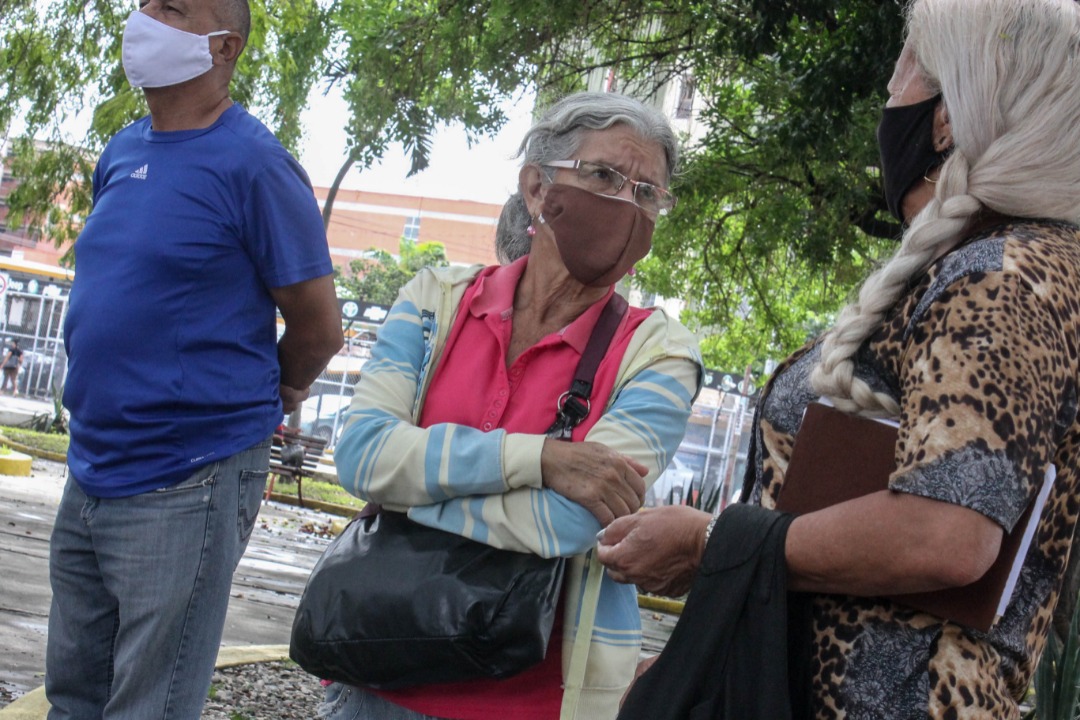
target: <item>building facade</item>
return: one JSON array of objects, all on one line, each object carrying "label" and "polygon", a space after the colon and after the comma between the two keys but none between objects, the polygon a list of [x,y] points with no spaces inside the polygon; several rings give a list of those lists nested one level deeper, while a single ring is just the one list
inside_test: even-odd
[{"label": "building facade", "polygon": [[[417,242],[438,242],[445,246],[447,259],[453,264],[494,264],[496,260],[494,248],[495,233],[502,206],[497,204],[402,195],[354,190],[340,190],[336,196],[327,233],[331,256],[335,265],[347,268],[351,261],[364,257],[369,250],[378,249],[397,255],[402,237]],[[320,206],[325,205],[327,188],[316,188],[315,193]]]}]

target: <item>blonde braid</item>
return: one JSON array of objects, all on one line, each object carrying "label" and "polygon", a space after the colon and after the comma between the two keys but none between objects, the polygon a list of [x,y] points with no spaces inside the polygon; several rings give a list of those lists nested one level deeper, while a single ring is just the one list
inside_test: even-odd
[{"label": "blonde braid", "polygon": [[839,408],[849,412],[875,416],[896,416],[900,408],[891,396],[874,390],[865,382],[854,376],[854,357],[861,345],[879,328],[887,313],[904,292],[910,279],[925,271],[935,259],[949,250],[961,239],[963,229],[982,207],[978,200],[967,193],[968,165],[961,154],[955,154],[943,165],[934,198],[914,220],[897,252],[885,265],[870,276],[861,287],[857,301],[845,307],[823,341],[820,361],[810,377],[815,391],[829,397]]},{"label": "blonde braid", "polygon": [[954,143],[953,152],[942,168],[933,199],[911,223],[896,254],[863,284],[856,301],[844,309],[822,343],[820,361],[810,377],[814,388],[848,412],[870,415],[897,415],[900,408],[890,395],[874,392],[867,383],[854,377],[854,359],[859,347],[877,330],[910,281],[959,242],[972,217],[984,207],[1005,216],[1064,220],[1075,223],[1080,219],[1080,8],[1074,0],[915,0],[908,8],[908,39],[929,88],[940,88],[948,110]]}]

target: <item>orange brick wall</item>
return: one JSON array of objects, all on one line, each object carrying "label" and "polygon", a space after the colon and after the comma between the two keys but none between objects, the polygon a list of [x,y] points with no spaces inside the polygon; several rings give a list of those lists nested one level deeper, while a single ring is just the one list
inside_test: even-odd
[{"label": "orange brick wall", "polygon": [[[497,204],[419,197],[362,191],[341,190],[336,197],[328,233],[328,240],[334,264],[344,266],[371,248],[383,249],[396,255],[407,220],[411,217],[420,217],[419,242],[439,242],[445,246],[448,259],[455,264],[494,264],[496,260],[494,249],[495,230],[501,207]],[[325,202],[327,188],[316,188],[315,192],[320,208]]]}]

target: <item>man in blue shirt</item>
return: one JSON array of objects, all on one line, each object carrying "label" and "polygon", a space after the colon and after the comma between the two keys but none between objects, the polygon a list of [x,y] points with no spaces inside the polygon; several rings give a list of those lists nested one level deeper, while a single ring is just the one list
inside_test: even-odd
[{"label": "man in blue shirt", "polygon": [[[127,21],[123,43],[124,70],[134,86],[143,88],[151,114],[119,132],[106,147],[93,176],[94,208],[76,245],[76,276],[64,329],[69,366],[63,401],[71,413],[70,480],[64,492],[51,543],[50,572],[53,593],[47,653],[46,690],[53,718],[198,718],[209,687],[224,622],[232,576],[253,527],[268,470],[270,436],[284,413],[297,408],[326,364],[342,345],[341,326],[322,221],[306,174],[266,128],[229,98],[229,84],[251,23],[246,0],[144,0]],[[279,339],[275,307],[286,323]]]}]

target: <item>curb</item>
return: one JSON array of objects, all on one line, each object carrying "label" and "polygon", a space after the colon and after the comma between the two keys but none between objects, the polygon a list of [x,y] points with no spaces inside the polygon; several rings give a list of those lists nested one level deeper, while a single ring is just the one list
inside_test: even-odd
[{"label": "curb", "polygon": [[650,595],[638,594],[638,604],[639,608],[676,615],[681,615],[686,602],[658,597]]},{"label": "curb", "polygon": [[12,449],[32,456],[38,458],[64,463],[67,461],[67,455],[32,447],[13,441],[0,433],[0,442]]},{"label": "curb", "polygon": [[12,449],[8,447],[3,454],[0,454],[0,474],[12,476],[20,476],[29,477],[31,472],[33,457],[25,453]]},{"label": "curb", "polygon": [[[302,508],[307,509],[315,510],[348,518],[351,518],[362,509],[349,506],[309,499],[305,499]],[[298,499],[295,495],[284,494],[273,492],[269,494],[269,499],[273,501],[300,507]]]},{"label": "curb", "polygon": [[[289,645],[267,645],[265,646],[236,646],[220,648],[215,667],[216,669],[263,662],[271,662],[289,659]],[[40,686],[0,710],[0,720],[44,720],[49,712],[50,706],[45,696],[44,686]]]}]

